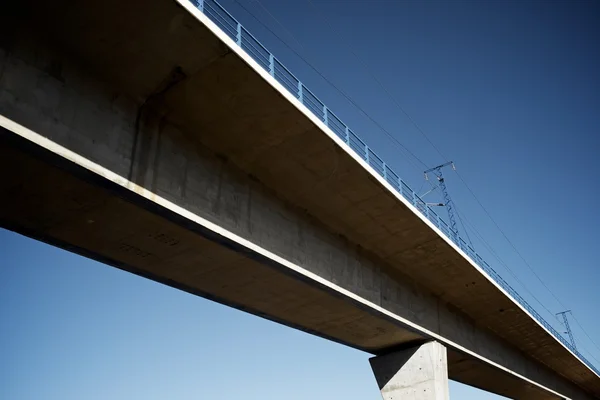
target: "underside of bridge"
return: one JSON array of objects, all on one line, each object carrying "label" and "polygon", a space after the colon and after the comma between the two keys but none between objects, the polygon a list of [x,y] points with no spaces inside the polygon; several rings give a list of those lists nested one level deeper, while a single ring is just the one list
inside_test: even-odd
[{"label": "underside of bridge", "polygon": [[3,117],[0,132],[0,225],[15,231],[157,281],[374,354],[382,354],[434,339],[448,347],[448,372],[451,379],[516,399],[597,398],[600,394],[600,378],[552,336],[368,169],[268,78],[259,74],[243,55],[215,32],[216,28],[175,0],[91,1],[63,0],[48,2],[29,0],[10,2],[0,16],[0,113]]},{"label": "underside of bridge", "polygon": [[[280,266],[276,262],[222,236],[111,182],[22,139],[4,129],[0,135],[0,169],[11,173],[2,175],[4,187],[1,201],[0,225],[14,231],[176,288],[372,353],[377,354],[423,342],[429,338],[334,292]],[[456,351],[449,351],[449,374],[452,379],[514,398],[535,399],[557,398],[517,378]]]}]

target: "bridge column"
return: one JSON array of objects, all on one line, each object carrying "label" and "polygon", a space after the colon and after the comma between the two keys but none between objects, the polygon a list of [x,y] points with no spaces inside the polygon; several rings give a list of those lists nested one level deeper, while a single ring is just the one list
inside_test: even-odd
[{"label": "bridge column", "polygon": [[403,399],[420,400],[448,400],[449,396],[446,347],[437,342],[429,342],[424,344],[399,351],[381,356],[374,357],[369,360],[382,395],[384,400],[399,400]]}]

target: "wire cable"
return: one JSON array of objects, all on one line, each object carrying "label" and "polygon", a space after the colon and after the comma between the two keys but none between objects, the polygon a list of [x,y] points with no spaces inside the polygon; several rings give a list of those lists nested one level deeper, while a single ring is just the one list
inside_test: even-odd
[{"label": "wire cable", "polygon": [[[464,219],[469,227],[475,234],[484,246],[490,253],[509,273],[522,288],[542,307],[547,311],[549,315],[554,316],[556,315],[546,307],[527,287],[518,277],[508,265],[496,252],[492,247],[485,239],[468,219],[465,216]],[[459,209],[455,206],[458,215],[462,214]]]},{"label": "wire cable", "polygon": [[[306,52],[306,50],[304,46],[298,41],[293,33],[282,23],[268,10],[268,8],[263,5],[260,1],[261,0],[249,0],[256,2],[269,16],[272,20],[274,20],[277,25],[287,33],[304,52]],[[237,3],[237,0],[233,0],[236,1]]]},{"label": "wire cable", "polygon": [[[274,36],[279,41],[292,52],[328,84],[337,91],[348,101],[362,114],[366,117],[386,135],[392,142],[396,143],[405,154],[411,157],[424,167],[426,168],[426,164],[403,144],[383,126],[366,112],[354,99],[330,80],[298,52],[282,39],[269,27],[265,24],[246,7],[237,0],[232,0]],[[419,166],[417,166],[411,158],[406,158],[416,170],[420,170]],[[270,13],[269,13],[279,25],[283,25]],[[254,0],[260,5],[261,4],[258,0]]]},{"label": "wire cable", "polygon": [[[482,243],[500,264],[504,266],[504,267],[522,288],[542,307],[549,313],[547,314],[554,316],[557,322],[565,329],[567,328],[562,321],[557,318],[556,314],[549,310],[518,278],[514,273],[511,268],[509,268],[507,263],[503,261],[500,257],[466,217],[464,217],[470,229],[472,230]],[[600,347],[594,342],[574,316],[572,312],[571,313],[572,318],[600,353]],[[580,344],[579,347],[583,348],[589,356],[590,355],[600,366],[600,360],[598,360],[590,350]],[[460,215],[458,208],[457,209],[457,214]]]},{"label": "wire cable", "polygon": [[[585,330],[578,320],[577,319],[572,311],[571,310],[571,315],[576,323],[585,335],[598,351],[599,353],[600,351],[600,347],[590,336]],[[600,361],[594,357],[592,353],[588,351],[596,361],[600,364]]]},{"label": "wire cable", "polygon": [[[466,235],[470,245],[473,246],[472,241],[468,232],[466,229],[462,219],[461,215],[457,213],[458,217],[464,232],[465,232]],[[456,208],[456,205],[455,206]]]},{"label": "wire cable", "polygon": [[320,17],[328,25],[330,29],[340,40],[350,52],[359,62],[367,72],[378,85],[387,95],[397,107],[424,137],[445,161],[448,161],[443,155],[436,145],[433,142],[425,133],[411,116],[410,116],[396,99],[370,69],[366,63],[358,56],[342,37],[334,28],[327,17],[322,13],[312,0],[306,0],[313,8]]},{"label": "wire cable", "polygon": [[484,206],[464,180],[461,175],[457,171],[457,175],[467,189],[485,213],[512,248],[515,252],[537,279],[552,296],[563,309],[567,308],[549,288],[543,281],[533,268],[527,261],[521,253],[512,242]]}]

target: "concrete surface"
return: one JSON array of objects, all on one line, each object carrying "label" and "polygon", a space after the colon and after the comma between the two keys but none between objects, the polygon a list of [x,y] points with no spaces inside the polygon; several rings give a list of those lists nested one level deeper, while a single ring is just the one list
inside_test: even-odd
[{"label": "concrete surface", "polygon": [[10,119],[2,119],[0,173],[4,183],[0,193],[0,225],[158,281],[375,354],[386,353],[396,347],[433,338],[447,346],[450,378],[513,398],[596,398],[600,392],[600,379],[489,280],[358,161],[318,123],[240,55],[227,46],[227,40],[214,35],[211,24],[173,0],[58,2],[14,1],[0,16],[0,113]]},{"label": "concrete surface", "polygon": [[449,400],[448,367],[446,348],[438,342],[432,341],[390,353],[382,356],[374,357],[369,360],[380,390],[384,400],[398,400],[402,399],[423,400]]}]

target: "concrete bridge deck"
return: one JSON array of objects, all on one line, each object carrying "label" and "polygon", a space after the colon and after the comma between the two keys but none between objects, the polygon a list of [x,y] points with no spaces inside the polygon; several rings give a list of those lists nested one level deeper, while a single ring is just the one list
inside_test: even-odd
[{"label": "concrete bridge deck", "polygon": [[0,199],[0,225],[158,281],[374,354],[435,338],[447,347],[450,378],[496,393],[518,399],[599,398],[600,378],[510,297],[322,123],[186,0],[118,1],[59,1],[51,2],[23,1],[2,13],[0,84],[0,169],[3,180]]}]

